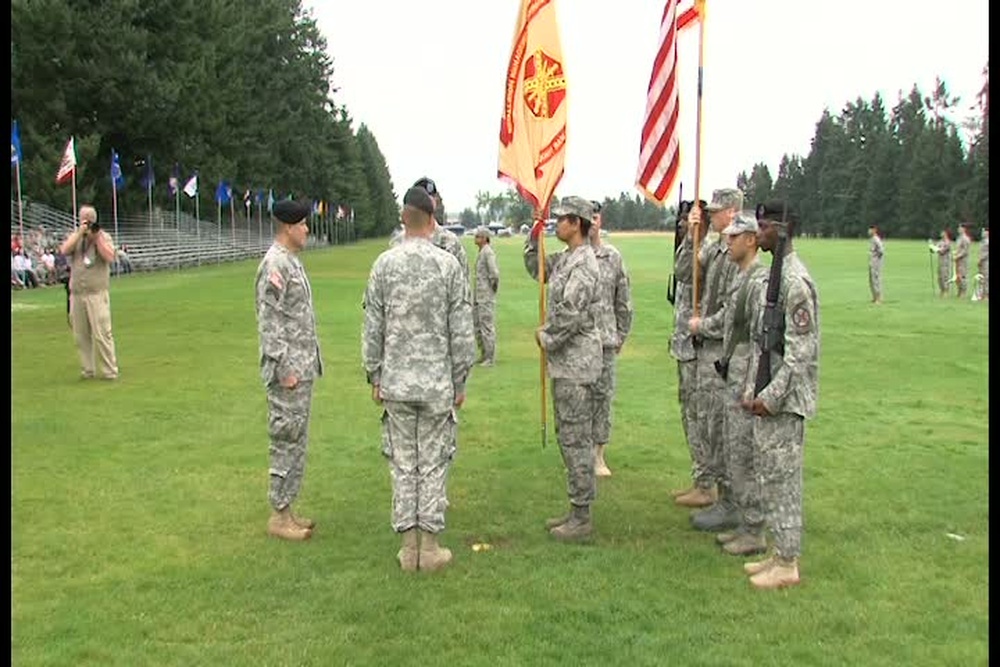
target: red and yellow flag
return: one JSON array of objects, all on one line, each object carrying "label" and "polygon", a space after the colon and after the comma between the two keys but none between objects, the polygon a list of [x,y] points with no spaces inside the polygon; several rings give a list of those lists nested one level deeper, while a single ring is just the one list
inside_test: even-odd
[{"label": "red and yellow flag", "polygon": [[498,176],[515,184],[520,194],[533,205],[539,214],[546,209],[553,193],[564,172],[567,106],[567,84],[556,14],[555,0],[521,0],[505,82],[504,109],[501,122]]}]

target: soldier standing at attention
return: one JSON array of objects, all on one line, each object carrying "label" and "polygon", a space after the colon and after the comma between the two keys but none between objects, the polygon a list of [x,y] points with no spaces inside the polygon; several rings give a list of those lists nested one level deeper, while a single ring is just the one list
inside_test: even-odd
[{"label": "soldier standing at attention", "polygon": [[749,304],[754,303],[761,297],[767,274],[766,268],[759,262],[757,241],[758,223],[752,214],[740,213],[729,227],[723,230],[722,235],[728,246],[728,257],[739,269],[736,280],[737,287],[726,307],[723,356],[716,368],[726,384],[723,449],[727,472],[731,481],[733,501],[740,517],[739,526],[734,530],[717,534],[716,539],[726,553],[733,555],[749,555],[763,552],[766,547],[759,489],[753,462],[753,416],[744,410],[740,403],[753,350],[750,341]]},{"label": "soldier standing at attention", "polygon": [[978,271],[981,277],[981,283],[980,298],[983,300],[988,300],[989,279],[989,228],[985,227],[982,232],[982,239],[980,243],[978,263]]},{"label": "soldier standing at attention", "polygon": [[[717,499],[709,508],[691,515],[692,526],[698,530],[719,531],[736,527],[739,521],[725,467],[723,448],[723,422],[725,410],[725,383],[716,371],[715,364],[723,355],[723,335],[726,316],[725,307],[733,291],[738,271],[736,264],[727,259],[728,249],[720,237],[704,243],[699,258],[703,278],[699,311],[688,322],[698,348],[697,390],[696,394],[699,440],[705,450],[702,456],[705,467],[700,473],[695,494],[676,498],[678,504],[697,507],[712,498],[711,489],[718,487]],[[727,188],[714,191],[711,202],[707,208],[711,229],[718,234],[730,225],[743,207],[743,193],[737,189]],[[697,206],[689,214],[691,225],[700,225],[702,212]]]},{"label": "soldier standing at attention", "polygon": [[621,254],[614,246],[604,243],[601,237],[601,216],[599,203],[593,202],[594,211],[589,237],[599,269],[598,294],[599,298],[598,325],[602,343],[603,362],[601,375],[594,387],[595,413],[594,431],[595,453],[595,473],[597,477],[607,477],[613,475],[605,460],[605,450],[610,438],[612,422],[612,405],[616,387],[616,359],[630,332],[633,319],[633,308],[630,291],[630,278]]},{"label": "soldier standing at attention", "polygon": [[307,220],[312,208],[309,204],[288,200],[275,202],[272,213],[278,223],[274,241],[259,265],[255,279],[256,312],[260,342],[260,372],[266,390],[270,441],[269,498],[272,510],[267,529],[270,535],[289,540],[305,540],[311,537],[314,521],[296,515],[291,508],[299,494],[304,474],[314,379],[322,375],[322,362],[317,334],[310,282],[297,254],[305,248],[309,230]]},{"label": "soldier standing at attention", "polygon": [[[768,382],[759,381],[758,368],[760,357],[754,358],[748,373],[741,405],[753,415],[754,466],[760,481],[766,526],[773,539],[774,552],[765,560],[745,564],[744,568],[754,588],[769,589],[798,584],[803,524],[803,467],[804,421],[815,416],[818,396],[818,367],[820,344],[819,301],[814,281],[792,247],[792,239],[796,232],[797,216],[783,201],[771,201],[757,206],[759,247],[773,255],[772,263],[781,255],[780,285],[769,284],[778,276],[768,277],[768,285],[750,318],[754,324],[752,339],[756,350],[768,350]],[[774,305],[768,302],[774,296]]]},{"label": "soldier standing at attention", "polygon": [[[441,196],[435,182],[431,178],[423,177],[415,182],[413,187],[418,187],[425,190],[431,197],[435,207],[435,212],[432,218],[432,234],[430,239],[433,245],[445,250],[454,256],[458,260],[465,279],[466,289],[468,289],[470,270],[466,250],[462,243],[454,233],[444,227],[438,219],[443,209]],[[400,242],[406,234],[397,232],[390,238],[390,248]]]},{"label": "soldier standing at attention", "polygon": [[452,561],[452,551],[439,545],[439,535],[445,528],[447,475],[456,451],[457,410],[464,404],[467,378],[475,356],[475,341],[467,281],[456,258],[432,244],[434,203],[425,189],[412,186],[404,196],[402,218],[406,231],[402,242],[379,255],[372,267],[364,298],[365,313],[362,338],[362,360],[374,401],[382,406],[382,452],[388,461],[393,487],[391,526],[403,539],[397,558],[403,571],[438,570]]},{"label": "soldier standing at attention", "polygon": [[871,239],[870,246],[869,269],[869,280],[873,303],[878,304],[882,303],[882,297],[881,276],[884,253],[884,245],[877,226],[873,225],[869,228],[869,235]]},{"label": "soldier standing at attention", "polygon": [[495,306],[500,277],[495,254],[491,245],[489,229],[481,226],[476,231],[474,240],[479,250],[476,263],[476,278],[473,305],[474,321],[477,345],[481,354],[477,362],[482,366],[491,366],[495,364],[496,345]]},{"label": "soldier standing at attention", "polygon": [[[566,469],[570,511],[566,515],[545,521],[550,534],[558,540],[573,540],[587,537],[592,533],[591,505],[596,495],[594,443],[594,386],[602,372],[602,348],[597,322],[599,267],[588,239],[593,213],[593,203],[581,197],[569,196],[551,208],[556,220],[556,236],[567,246],[566,250],[546,255],[544,276],[548,286],[545,321],[535,332],[536,343],[547,353],[547,373],[552,381],[552,395],[558,443]],[[524,262],[529,275],[537,280],[539,276],[538,237],[546,224],[541,219],[533,226],[525,243]]]},{"label": "soldier standing at attention", "polygon": [[968,273],[971,241],[967,223],[962,223],[959,227],[959,233],[956,245],[957,246],[954,257],[955,267],[955,279],[957,290],[957,298],[964,298],[968,285]]}]

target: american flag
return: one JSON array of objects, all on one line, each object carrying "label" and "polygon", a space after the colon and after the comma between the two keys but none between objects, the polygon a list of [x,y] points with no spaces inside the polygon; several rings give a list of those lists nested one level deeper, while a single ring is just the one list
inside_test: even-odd
[{"label": "american flag", "polygon": [[677,0],[667,0],[661,21],[659,46],[653,65],[647,95],[646,113],[641,136],[640,154],[636,185],[645,196],[660,205],[664,204],[678,176],[680,157],[678,129],[678,91],[676,71],[677,55]]},{"label": "american flag", "polygon": [[56,184],[63,184],[71,180],[75,172],[76,160],[74,139],[72,136],[68,141],[55,179]]}]

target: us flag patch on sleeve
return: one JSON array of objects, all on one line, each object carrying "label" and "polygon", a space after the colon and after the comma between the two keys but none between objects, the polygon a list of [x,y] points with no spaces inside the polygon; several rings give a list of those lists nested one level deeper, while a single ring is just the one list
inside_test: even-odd
[{"label": "us flag patch on sleeve", "polygon": [[269,282],[276,288],[279,290],[282,290],[284,286],[284,282],[280,272],[276,270],[272,270],[268,277]]}]

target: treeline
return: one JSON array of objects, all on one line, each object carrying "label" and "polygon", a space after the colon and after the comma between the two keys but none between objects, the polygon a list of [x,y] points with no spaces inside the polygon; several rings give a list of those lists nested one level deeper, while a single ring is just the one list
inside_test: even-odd
[{"label": "treeline", "polygon": [[[201,211],[213,211],[216,185],[225,180],[238,198],[245,191],[273,190],[276,197],[290,195],[352,208],[358,236],[386,235],[398,222],[396,196],[386,162],[374,136],[362,122],[356,127],[346,107],[337,103],[333,63],[315,21],[298,0],[103,0],[91,2],[13,0],[11,10],[11,116],[19,125],[22,150],[21,183],[24,197],[67,210],[71,207],[71,187],[55,185],[54,177],[69,136],[76,140],[78,198],[110,211],[112,193],[110,171],[112,149],[118,152],[127,184],[118,194],[119,211],[136,214],[146,210],[147,192],[142,184],[147,159],[153,164],[155,206],[173,208],[167,181],[179,172],[181,185],[197,170]],[[182,194],[182,206],[193,209],[192,201]]]},{"label": "treeline", "polygon": [[[878,93],[871,100],[857,99],[835,115],[827,110],[820,116],[808,156],[784,155],[774,179],[765,163],[759,163],[737,176],[737,186],[745,192],[748,202],[758,202],[770,196],[785,196],[799,208],[803,233],[820,236],[863,237],[870,225],[877,225],[885,236],[908,238],[936,238],[944,228],[954,232],[959,224],[969,222],[976,231],[989,223],[989,165],[988,66],[983,70],[984,84],[978,99],[973,107],[950,95],[944,82],[938,80],[932,93],[926,96],[915,86],[890,108]],[[973,112],[961,119],[962,111]]]}]

